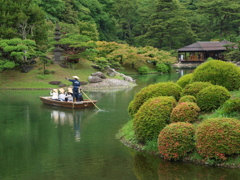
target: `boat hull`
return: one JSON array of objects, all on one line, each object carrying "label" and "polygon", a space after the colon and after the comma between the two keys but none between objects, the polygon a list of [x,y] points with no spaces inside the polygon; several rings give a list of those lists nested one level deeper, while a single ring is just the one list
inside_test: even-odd
[{"label": "boat hull", "polygon": [[97,101],[98,100],[90,100],[92,101],[84,99],[83,101],[77,102],[70,102],[62,101],[52,100],[50,96],[46,96],[44,97],[40,96],[40,100],[41,99],[43,103],[48,105],[61,107],[75,109],[86,108],[95,106],[95,105]]}]

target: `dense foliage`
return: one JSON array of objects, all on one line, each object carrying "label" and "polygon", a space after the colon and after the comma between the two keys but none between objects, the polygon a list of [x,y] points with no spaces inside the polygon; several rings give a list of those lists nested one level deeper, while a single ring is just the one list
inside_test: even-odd
[{"label": "dense foliage", "polygon": [[190,84],[192,80],[193,75],[191,72],[190,74],[186,74],[182,76],[178,79],[177,84],[181,86],[183,88],[188,84]]},{"label": "dense foliage", "polygon": [[240,72],[237,66],[232,63],[218,60],[210,60],[198,66],[195,70],[193,74],[193,82],[197,81],[210,82],[213,84],[218,85],[224,86],[225,87],[229,90],[238,90],[240,87]]},{"label": "dense foliage", "polygon": [[182,96],[179,100],[178,102],[179,104],[183,102],[195,102],[196,104],[196,98],[194,96],[190,95],[184,95],[186,96]]},{"label": "dense foliage", "polygon": [[232,98],[224,102],[224,103],[221,107],[222,110],[226,113],[240,112],[240,98],[238,97],[234,98]]},{"label": "dense foliage", "polygon": [[184,102],[179,104],[173,109],[172,113],[171,111],[170,121],[173,122],[187,122],[192,123],[198,120],[198,116],[200,111],[200,109],[197,105],[196,103],[192,102]]},{"label": "dense foliage", "polygon": [[173,123],[166,126],[160,133],[158,137],[158,143],[159,153],[164,156],[164,159],[169,160],[178,160],[187,155],[187,153],[192,151],[194,148],[194,129],[193,125],[189,123],[179,122],[177,123]]},{"label": "dense foliage", "polygon": [[207,82],[194,82],[190,84],[189,84],[184,87],[182,91],[183,95],[191,95],[195,97],[196,97],[199,92],[203,89],[212,85],[211,83]]},{"label": "dense foliage", "polygon": [[231,97],[231,95],[229,91],[224,87],[216,85],[212,85],[212,86],[207,87],[201,90],[197,95],[197,103],[201,110],[202,111],[210,111],[215,110],[219,107],[227,100]]},{"label": "dense foliage", "polygon": [[136,137],[139,142],[146,142],[146,140],[151,140],[158,137],[159,133],[169,122],[170,114],[172,110],[175,106],[176,105],[176,101],[173,97],[163,96],[158,96],[160,97],[151,98],[142,105],[139,110],[134,117],[133,122],[133,126]]},{"label": "dense foliage", "polygon": [[154,84],[144,88],[136,94],[135,95],[133,101],[132,103],[131,101],[131,107],[128,108],[129,112],[132,116],[136,113],[143,103],[147,101],[149,98],[161,96],[173,96],[177,101],[179,100],[182,88],[177,84],[172,82],[162,82],[160,83]]},{"label": "dense foliage", "polygon": [[196,137],[197,149],[199,154],[207,158],[213,158],[222,160],[226,160],[228,155],[232,155],[240,152],[240,124],[239,120],[231,118],[212,118],[204,121],[197,127]]}]

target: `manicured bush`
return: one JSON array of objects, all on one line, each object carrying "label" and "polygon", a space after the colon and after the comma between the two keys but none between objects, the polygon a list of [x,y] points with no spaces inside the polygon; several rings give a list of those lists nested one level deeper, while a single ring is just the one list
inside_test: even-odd
[{"label": "manicured bush", "polygon": [[186,96],[182,96],[178,102],[179,104],[183,102],[195,102],[196,104],[196,98],[194,96],[190,95],[184,95]]},{"label": "manicured bush", "polygon": [[184,102],[179,104],[173,109],[172,113],[171,111],[170,121],[173,122],[187,122],[192,123],[196,121],[197,121],[200,110],[196,103],[192,102]]},{"label": "manicured bush", "polygon": [[238,96],[237,98],[233,98],[226,101],[224,103],[222,106],[222,110],[227,113],[240,112],[240,99]]},{"label": "manicured bush", "polygon": [[208,82],[195,82],[190,84],[189,84],[184,87],[182,91],[182,94],[185,95],[191,95],[195,97],[196,97],[199,92],[200,91],[205,88],[211,86],[212,84]]},{"label": "manicured bush", "polygon": [[193,74],[191,73],[189,74],[187,74],[183,76],[178,79],[177,84],[181,86],[183,88],[188,84],[190,84],[192,80]]},{"label": "manicured bush", "polygon": [[160,133],[158,137],[158,143],[159,153],[164,156],[165,161],[166,160],[178,160],[183,157],[187,155],[187,153],[192,151],[194,148],[194,129],[193,125],[189,123],[179,122],[177,123],[173,123],[166,126]]},{"label": "manicured bush", "polygon": [[216,109],[221,106],[224,102],[230,98],[231,96],[230,92],[224,87],[216,85],[212,85],[212,86],[207,87],[201,90],[197,95],[197,103],[201,110],[202,111],[211,111]]},{"label": "manicured bush", "polygon": [[234,64],[229,62],[225,62],[220,60],[212,60],[207,62],[203,63],[197,67],[194,71],[192,80],[194,81],[192,82],[201,81],[206,82],[210,82],[215,85],[220,85],[227,88],[230,91],[234,90],[238,90],[240,87],[240,73],[237,66]]},{"label": "manicured bush", "polygon": [[159,72],[165,73],[168,72],[168,68],[166,64],[162,63],[160,63],[156,65],[156,70]]},{"label": "manicured bush", "polygon": [[197,150],[200,155],[207,158],[212,158],[216,159],[225,160],[227,159],[227,156],[235,154],[240,152],[240,121],[236,119],[230,118],[211,118],[204,121],[200,124],[198,125],[196,133],[196,138]]},{"label": "manicured bush", "polygon": [[139,142],[145,143],[147,139],[148,140],[151,140],[158,137],[160,131],[169,123],[170,115],[170,114],[172,110],[175,106],[176,105],[176,101],[173,97],[169,96],[160,96],[158,97],[152,98],[143,104],[135,115],[133,121],[133,126],[136,137]]},{"label": "manicured bush", "polygon": [[141,74],[148,74],[149,70],[150,69],[146,66],[142,66],[138,68],[138,73]]},{"label": "manicured bush", "polygon": [[144,88],[140,91],[134,96],[133,103],[131,104],[131,108],[129,112],[132,117],[135,113],[136,113],[143,103],[147,101],[149,98],[161,96],[173,96],[177,101],[179,100],[182,89],[178,84],[171,82],[163,82],[155,84],[154,84]]}]

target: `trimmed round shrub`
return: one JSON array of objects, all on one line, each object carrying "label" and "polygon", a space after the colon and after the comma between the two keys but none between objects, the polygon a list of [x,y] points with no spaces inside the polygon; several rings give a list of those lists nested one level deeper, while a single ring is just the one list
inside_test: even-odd
[{"label": "trimmed round shrub", "polygon": [[146,66],[142,66],[138,68],[139,75],[140,74],[148,74],[149,70],[150,69]]},{"label": "trimmed round shrub", "polygon": [[212,86],[207,87],[201,90],[197,95],[197,103],[201,110],[202,111],[211,111],[216,109],[221,106],[224,102],[230,98],[231,96],[230,92],[224,87],[216,85],[212,85]]},{"label": "trimmed round shrub", "polygon": [[194,96],[190,95],[184,95],[186,96],[182,96],[178,102],[179,104],[183,102],[195,102],[196,104],[196,98]]},{"label": "trimmed round shrub", "polygon": [[197,105],[196,103],[192,102],[184,102],[179,104],[172,110],[170,118],[171,123],[172,122],[187,122],[191,123],[197,121],[199,115],[200,109]]},{"label": "trimmed round shrub", "polygon": [[238,90],[240,87],[240,72],[235,64],[229,62],[225,62],[220,60],[212,60],[201,64],[195,69],[193,75],[193,79],[192,77],[193,82],[200,81],[206,82],[210,82],[215,85],[219,85],[225,87],[230,91],[234,90]]},{"label": "trimmed round shrub", "polygon": [[168,68],[166,64],[162,63],[160,63],[156,65],[156,70],[159,72],[165,73],[168,72]]},{"label": "trimmed round shrub", "polygon": [[166,160],[178,160],[183,157],[187,155],[187,153],[192,151],[195,148],[194,143],[194,128],[192,124],[183,122],[179,122],[177,123],[173,123],[166,126],[160,133],[158,137],[158,145],[159,153],[164,156],[165,161]]},{"label": "trimmed round shrub", "polygon": [[191,95],[195,97],[196,97],[199,92],[203,89],[212,85],[211,83],[207,82],[194,82],[194,83],[186,85],[183,89],[182,92],[183,95]]},{"label": "trimmed round shrub", "polygon": [[178,79],[177,84],[181,86],[183,88],[188,84],[190,84],[192,80],[193,74],[194,73],[189,73],[191,74],[187,74],[183,76],[182,76]]},{"label": "trimmed round shrub", "polygon": [[200,124],[198,125],[196,133],[196,138],[197,150],[200,155],[207,158],[213,158],[222,160],[226,160],[227,156],[235,154],[240,152],[240,121],[236,119],[230,118],[211,118],[204,121]]},{"label": "trimmed round shrub", "polygon": [[240,112],[240,99],[238,96],[237,98],[233,98],[226,101],[224,103],[222,106],[222,110],[226,113]]},{"label": "trimmed round shrub", "polygon": [[134,114],[132,108],[133,110],[133,106],[134,102],[133,100],[129,103],[128,107],[128,111],[130,115]]},{"label": "trimmed round shrub", "polygon": [[175,106],[176,105],[176,101],[173,97],[169,96],[161,96],[153,98],[150,99],[141,106],[139,110],[135,115],[134,119],[133,120],[133,127],[136,137],[136,139],[140,142],[145,143],[147,139],[148,140],[151,140],[158,137],[160,131],[169,123],[170,115],[172,110]]},{"label": "trimmed round shrub", "polygon": [[160,83],[154,84],[144,88],[135,95],[133,101],[131,105],[131,109],[128,109],[131,116],[135,116],[134,115],[138,110],[144,102],[151,98],[161,96],[172,96],[178,101],[180,97],[182,89],[178,84],[171,82],[162,82]]}]

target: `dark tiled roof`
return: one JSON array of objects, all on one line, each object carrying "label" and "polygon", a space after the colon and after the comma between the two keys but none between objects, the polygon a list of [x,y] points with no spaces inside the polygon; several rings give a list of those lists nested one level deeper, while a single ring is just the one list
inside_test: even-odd
[{"label": "dark tiled roof", "polygon": [[199,41],[197,42],[192,44],[179,49],[176,51],[182,52],[180,51],[185,52],[185,51],[187,52],[196,51],[194,52],[199,51],[224,51],[226,50],[226,46],[225,48],[224,45],[228,45],[233,44],[232,42],[225,40],[221,41],[207,41],[209,42]]}]

